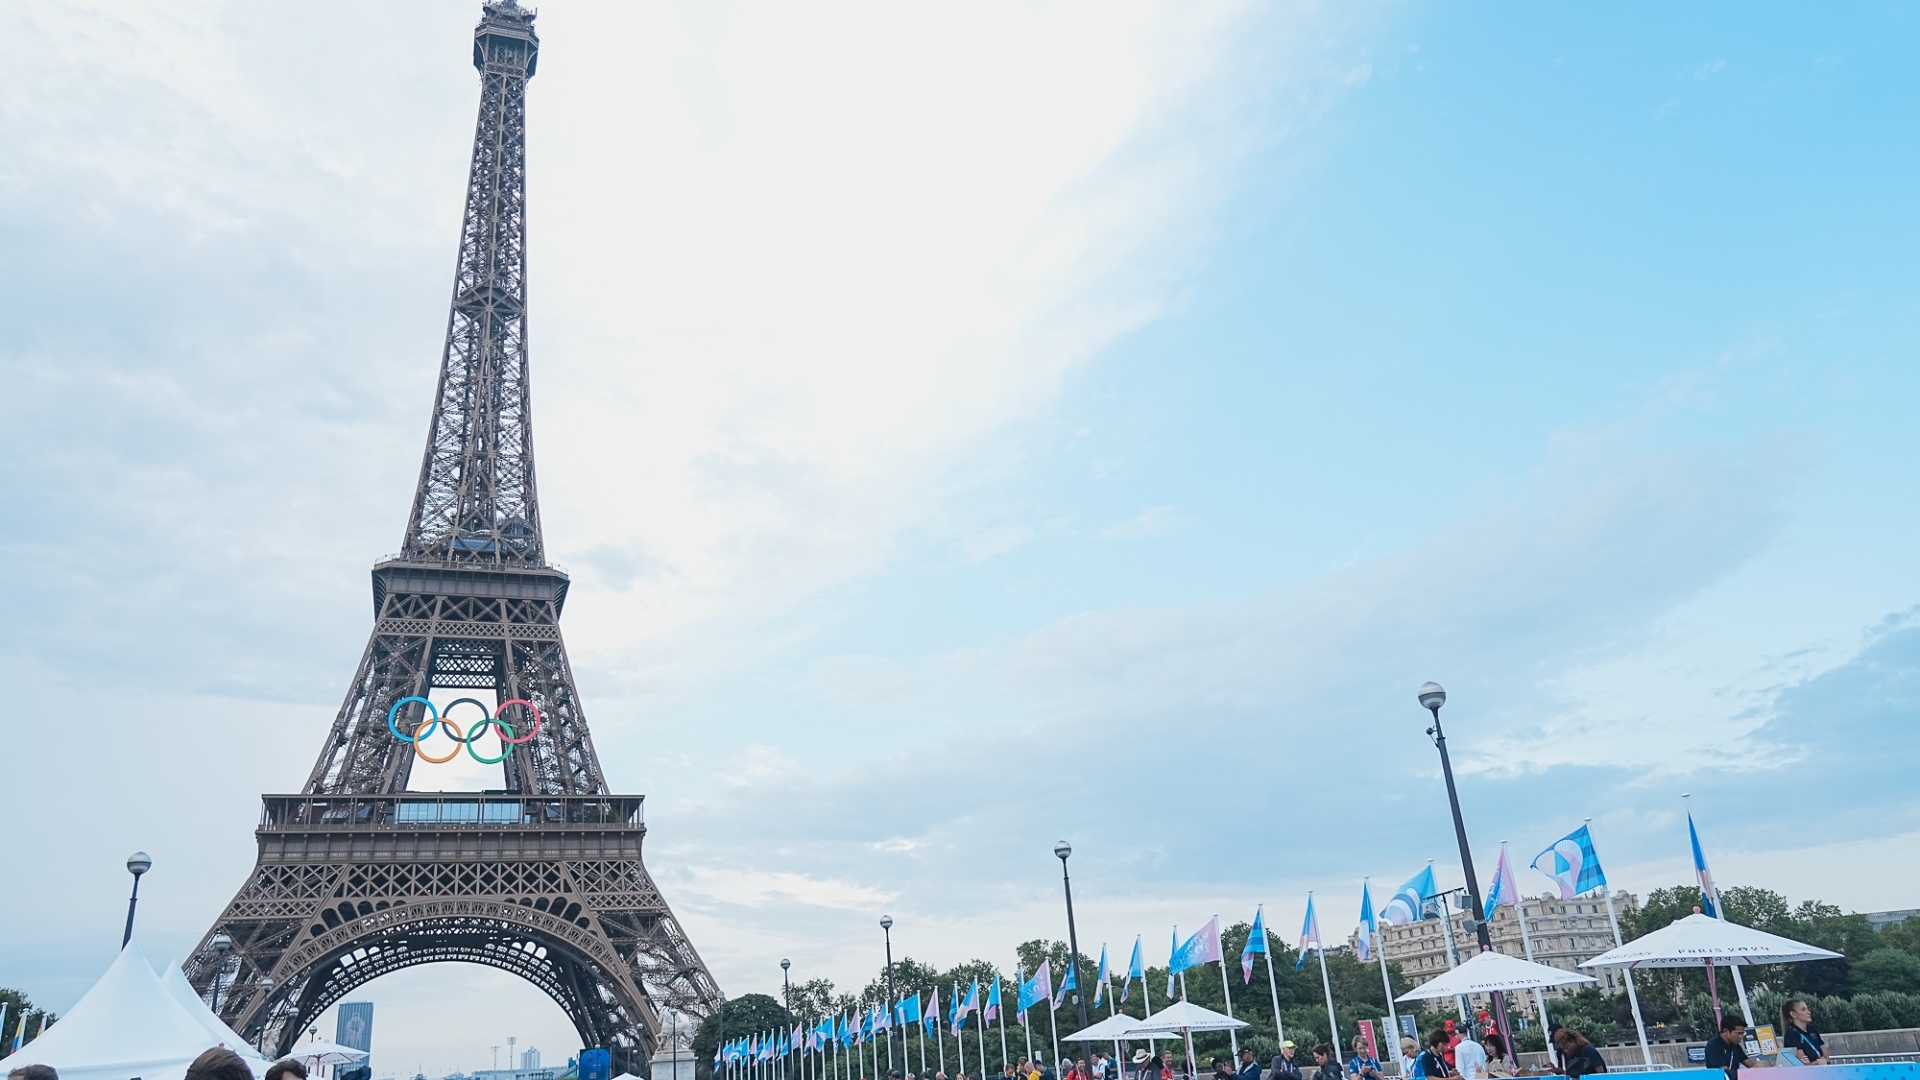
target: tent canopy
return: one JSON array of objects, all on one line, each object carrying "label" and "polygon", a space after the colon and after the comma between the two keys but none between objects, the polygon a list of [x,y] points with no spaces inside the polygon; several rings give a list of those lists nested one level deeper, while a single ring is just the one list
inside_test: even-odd
[{"label": "tent canopy", "polygon": [[1495,951],[1484,951],[1459,966],[1399,996],[1396,1001],[1407,1001],[1595,982],[1592,977],[1536,963]]},{"label": "tent canopy", "polygon": [[180,968],[170,962],[159,977],[163,987],[173,999],[201,1022],[216,1039],[217,1043],[239,1054],[256,1076],[261,1076],[270,1062],[264,1058],[237,1033],[221,1020],[193,989]]},{"label": "tent canopy", "polygon": [[1109,1041],[1125,1038],[1141,1024],[1141,1020],[1122,1013],[1117,1013],[1107,1018],[1099,1021],[1080,1031],[1070,1035],[1061,1036],[1061,1041]]},{"label": "tent canopy", "polygon": [[1185,1001],[1179,1001],[1130,1027],[1128,1034],[1136,1036],[1164,1034],[1180,1031],[1206,1031],[1245,1028],[1249,1024]]},{"label": "tent canopy", "polygon": [[196,1056],[223,1041],[169,993],[136,943],[127,945],[90,990],[45,1033],[0,1062],[0,1074],[28,1064],[47,1064],[57,1069],[63,1080],[120,1080],[137,1076],[149,1080],[177,1080]]},{"label": "tent canopy", "polygon": [[1695,912],[1658,930],[1579,964],[1580,968],[1611,967],[1695,967],[1709,961],[1720,966],[1787,963],[1836,958],[1841,954]]}]

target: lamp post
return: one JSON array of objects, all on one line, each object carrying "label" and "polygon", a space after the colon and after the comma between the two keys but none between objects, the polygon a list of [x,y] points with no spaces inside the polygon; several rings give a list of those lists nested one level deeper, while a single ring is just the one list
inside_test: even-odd
[{"label": "lamp post", "polygon": [[[791,962],[789,958],[784,958],[779,962],[783,972],[783,993],[785,1013],[785,1023],[790,1032],[793,1027],[793,1015],[791,1005],[791,990],[789,973]],[[797,1052],[798,1048],[794,1047],[790,1049],[790,1055]]]},{"label": "lamp post", "polygon": [[143,851],[137,851],[126,859],[126,867],[134,878],[122,944],[123,950],[130,941],[134,923],[140,877],[151,868],[152,858]]},{"label": "lamp post", "polygon": [[217,957],[214,972],[211,1009],[218,1017],[221,983],[227,956],[233,948],[233,940],[224,930],[214,934],[209,943],[209,947]]},{"label": "lamp post", "polygon": [[730,1062],[726,1052],[727,1047],[724,1012],[726,1001],[724,992],[720,990],[717,994],[718,1003],[715,1011],[716,1029],[716,1047],[720,1072],[716,1075],[711,1065],[709,1070],[710,1080],[719,1080],[719,1076],[725,1076],[730,1070]]},{"label": "lamp post", "polygon": [[1072,847],[1066,840],[1060,840],[1052,850],[1062,863],[1063,883],[1069,932],[1070,959],[1071,971],[1074,979],[1077,1015],[1081,1031],[1090,1025],[1084,994],[1078,984],[1078,962],[1079,956],[1067,862],[1072,852]]},{"label": "lamp post", "polygon": [[[1420,687],[1417,695],[1420,705],[1431,713],[1433,724],[1426,732],[1438,749],[1471,908],[1470,919],[1475,929],[1481,952],[1492,952],[1490,929],[1486,918],[1468,841],[1440,718],[1440,710],[1447,698],[1445,690],[1436,682],[1427,682]],[[1496,1021],[1504,1037],[1507,1028],[1504,995],[1497,991],[1492,995]]]},{"label": "lamp post", "polygon": [[[885,1007],[890,1021],[896,997],[890,942],[890,929],[894,923],[890,915],[883,915],[880,920],[886,942],[886,968],[888,1000]],[[893,1054],[890,1035],[891,1025],[887,1041],[890,1071],[893,1065]]]}]

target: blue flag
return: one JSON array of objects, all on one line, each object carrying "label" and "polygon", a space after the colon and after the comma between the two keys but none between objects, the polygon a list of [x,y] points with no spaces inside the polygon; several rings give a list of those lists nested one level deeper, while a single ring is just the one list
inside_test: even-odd
[{"label": "blue flag", "polygon": [[1070,960],[1066,967],[1065,977],[1051,1001],[1051,1008],[1057,1011],[1069,991],[1077,990],[1077,964]]},{"label": "blue flag", "polygon": [[1109,979],[1106,945],[1103,941],[1101,948],[1096,975],[1096,992],[1093,1004],[1096,1008],[1101,1004],[1107,991],[1107,986]]},{"label": "blue flag", "polygon": [[902,1026],[920,1021],[922,1014],[921,1000],[919,995],[915,994],[909,998],[901,1000],[895,1007],[895,1022]]},{"label": "blue flag", "polygon": [[1020,986],[1017,1009],[1023,1016],[1028,1008],[1037,1003],[1051,1000],[1052,992],[1050,965],[1048,961],[1043,962],[1032,977],[1022,982]]},{"label": "blue flag", "polygon": [[1690,838],[1695,870],[1701,891],[1702,912],[1712,918],[1719,918],[1717,892],[1714,886],[1692,816],[1689,810],[1688,821]]},{"label": "blue flag", "polygon": [[999,1013],[1001,1004],[1000,977],[997,971],[990,989],[983,1018],[983,1023],[991,1023]]},{"label": "blue flag", "polygon": [[1554,880],[1562,899],[1568,899],[1606,885],[1606,879],[1594,849],[1587,826],[1583,825],[1538,854],[1530,865]]},{"label": "blue flag", "polygon": [[1363,881],[1363,897],[1359,921],[1361,931],[1356,957],[1361,960],[1372,959],[1372,937],[1377,931],[1377,923],[1371,900],[1369,883]]},{"label": "blue flag", "polygon": [[1144,971],[1140,935],[1136,935],[1136,940],[1133,947],[1126,982],[1123,987],[1122,1002],[1126,1002],[1129,997],[1133,979],[1140,979],[1144,988]]},{"label": "blue flag", "polygon": [[1439,893],[1430,864],[1401,887],[1379,913],[1381,921],[1394,926],[1408,924],[1425,918],[1425,901]]},{"label": "blue flag", "polygon": [[1309,945],[1323,949],[1315,911],[1313,894],[1310,892],[1299,945],[1299,957],[1296,963],[1296,972],[1303,966]]},{"label": "blue flag", "polygon": [[1249,983],[1254,964],[1253,957],[1257,954],[1263,954],[1267,952],[1266,932],[1264,927],[1262,906],[1257,909],[1241,959],[1241,964],[1243,971],[1243,985]]}]

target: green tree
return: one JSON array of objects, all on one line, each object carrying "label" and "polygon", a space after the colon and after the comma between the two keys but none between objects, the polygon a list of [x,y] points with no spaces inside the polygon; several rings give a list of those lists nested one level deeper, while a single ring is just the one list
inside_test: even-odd
[{"label": "green tree", "polygon": [[716,1014],[703,1021],[694,1038],[692,1048],[695,1056],[697,1076],[709,1076],[713,1057],[723,1038],[728,1042],[744,1036],[764,1033],[784,1026],[787,1014],[782,1002],[767,994],[751,993],[728,1000]]},{"label": "green tree", "polygon": [[10,1045],[11,1033],[16,1030],[20,1017],[26,1016],[25,1040],[29,1042],[36,1038],[43,1026],[53,1024],[57,1018],[55,1014],[34,1005],[24,992],[16,989],[0,987],[0,1002],[6,1003],[5,1018],[6,1042]]},{"label": "green tree", "polygon": [[1892,991],[1907,993],[1920,992],[1920,958],[1902,949],[1883,947],[1869,952],[1852,964],[1852,980],[1856,990],[1865,993]]}]

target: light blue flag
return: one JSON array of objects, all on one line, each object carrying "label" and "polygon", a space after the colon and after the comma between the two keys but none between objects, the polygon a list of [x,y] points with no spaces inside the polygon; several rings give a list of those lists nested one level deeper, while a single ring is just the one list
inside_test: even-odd
[{"label": "light blue flag", "polygon": [[939,1005],[936,985],[930,993],[930,999],[926,1005],[922,1022],[923,1030],[923,1035],[933,1033],[939,1023]]},{"label": "light blue flag", "polygon": [[1425,917],[1425,901],[1438,893],[1432,867],[1428,866],[1401,887],[1379,913],[1380,920],[1389,925],[1403,925],[1420,920]]},{"label": "light blue flag", "polygon": [[1122,1002],[1126,1002],[1130,995],[1130,988],[1134,979],[1140,979],[1144,988],[1144,970],[1140,935],[1136,935],[1136,940],[1133,947],[1126,982],[1123,987]]},{"label": "light blue flag", "polygon": [[1051,1008],[1057,1011],[1069,991],[1077,990],[1077,963],[1070,961],[1066,966],[1066,976],[1051,1001]]},{"label": "light blue flag", "polygon": [[1109,979],[1106,944],[1103,942],[1098,963],[1096,978],[1096,993],[1092,1004],[1097,1008],[1103,1001]]},{"label": "light blue flag", "polygon": [[1606,879],[1594,849],[1587,826],[1583,825],[1536,856],[1531,866],[1554,880],[1562,899],[1568,899],[1606,885]]},{"label": "light blue flag", "polygon": [[1243,972],[1243,985],[1250,983],[1254,963],[1252,958],[1257,954],[1265,954],[1268,950],[1263,919],[1263,908],[1257,908],[1255,918],[1250,929],[1248,939],[1241,958],[1241,965]]},{"label": "light blue flag", "polygon": [[916,994],[908,999],[904,999],[897,1004],[895,1010],[896,1023],[902,1026],[920,1021],[922,1016],[921,998]]},{"label": "light blue flag", "polygon": [[1180,944],[1176,927],[1172,930],[1170,949],[1166,995],[1170,1001],[1174,996],[1176,975],[1180,969],[1177,965],[1180,949]]},{"label": "light blue flag", "polygon": [[1050,962],[1044,960],[1031,978],[1024,981],[1020,984],[1017,1010],[1023,1017],[1028,1008],[1043,1001],[1050,1001],[1052,996]]},{"label": "light blue flag", "polygon": [[1309,944],[1317,948],[1322,948],[1313,896],[1310,892],[1299,945],[1299,955],[1296,965],[1296,971],[1300,970],[1304,962]]},{"label": "light blue flag", "polygon": [[1361,931],[1356,956],[1360,960],[1372,959],[1372,936],[1378,931],[1377,923],[1370,896],[1370,887],[1368,883],[1363,882],[1363,897],[1359,920]]},{"label": "light blue flag", "polygon": [[1701,891],[1702,905],[1702,912],[1712,918],[1719,918],[1717,895],[1704,855],[1694,822],[1689,810],[1688,817],[1689,832],[1695,869]]},{"label": "light blue flag", "polygon": [[983,1023],[991,1023],[998,1014],[1001,1006],[1000,976],[997,971],[990,989],[983,1018]]}]

